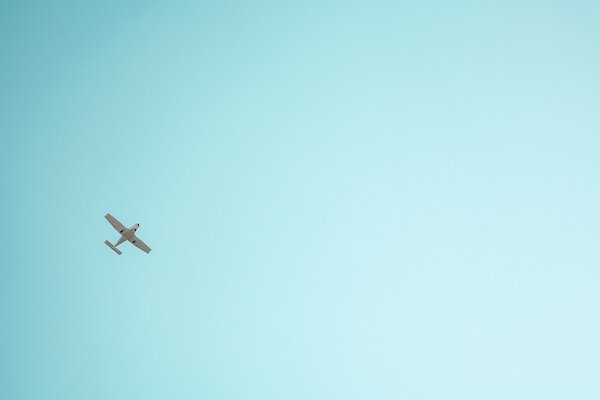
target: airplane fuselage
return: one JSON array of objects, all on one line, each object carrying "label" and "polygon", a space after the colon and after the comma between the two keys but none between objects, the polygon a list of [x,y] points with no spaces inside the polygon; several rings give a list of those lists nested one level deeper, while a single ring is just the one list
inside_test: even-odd
[{"label": "airplane fuselage", "polygon": [[127,229],[123,229],[119,232],[121,235],[121,237],[114,246],[115,247],[132,238],[135,233],[139,227],[141,225],[137,224],[136,224],[131,227],[131,228]]}]

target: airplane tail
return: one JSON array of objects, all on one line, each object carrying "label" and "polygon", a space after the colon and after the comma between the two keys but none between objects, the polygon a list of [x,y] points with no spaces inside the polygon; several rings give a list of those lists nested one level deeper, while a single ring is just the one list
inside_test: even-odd
[{"label": "airplane tail", "polygon": [[120,250],[115,247],[114,247],[107,239],[104,243],[119,255],[123,254],[122,253]]}]

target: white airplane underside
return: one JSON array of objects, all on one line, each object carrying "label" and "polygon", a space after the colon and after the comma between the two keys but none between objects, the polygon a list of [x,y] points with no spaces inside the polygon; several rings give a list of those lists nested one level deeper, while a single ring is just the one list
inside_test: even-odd
[{"label": "white airplane underside", "polygon": [[123,225],[115,218],[110,214],[106,214],[105,217],[115,230],[121,234],[120,238],[114,245],[107,240],[104,243],[119,255],[123,253],[116,247],[127,241],[131,242],[135,246],[148,254],[151,250],[143,241],[138,238],[135,234],[140,225],[138,224],[133,225],[131,228],[127,228]]}]

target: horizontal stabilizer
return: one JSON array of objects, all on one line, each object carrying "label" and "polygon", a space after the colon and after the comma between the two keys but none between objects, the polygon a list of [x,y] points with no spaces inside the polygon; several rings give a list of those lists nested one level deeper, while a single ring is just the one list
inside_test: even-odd
[{"label": "horizontal stabilizer", "polygon": [[104,243],[119,255],[123,254],[122,253],[120,250],[115,247],[114,247],[107,239]]}]

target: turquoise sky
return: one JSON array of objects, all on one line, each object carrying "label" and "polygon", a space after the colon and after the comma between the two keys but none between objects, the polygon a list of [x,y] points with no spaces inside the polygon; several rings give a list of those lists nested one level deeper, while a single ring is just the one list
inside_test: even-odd
[{"label": "turquoise sky", "polygon": [[[250,399],[255,400],[387,399],[600,399],[600,218],[597,211],[600,201],[600,4],[590,1],[476,1],[440,2],[309,1],[29,2],[8,0],[0,4],[0,172],[2,216],[0,263],[0,399]],[[119,237],[102,216],[108,211],[128,226],[140,222],[139,236],[154,250],[148,255],[126,244],[120,258],[102,243]]]}]

